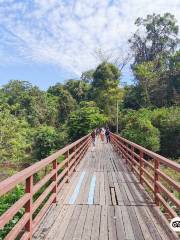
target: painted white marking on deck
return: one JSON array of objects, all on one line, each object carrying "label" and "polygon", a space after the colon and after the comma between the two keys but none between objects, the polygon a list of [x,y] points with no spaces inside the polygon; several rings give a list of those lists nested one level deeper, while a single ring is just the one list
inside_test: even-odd
[{"label": "painted white marking on deck", "polygon": [[91,181],[89,194],[88,199],[88,204],[93,204],[94,195],[96,182],[96,177],[97,176],[93,175]]},{"label": "painted white marking on deck", "polygon": [[85,175],[85,171],[83,171],[80,177],[75,189],[72,195],[69,200],[69,204],[74,204],[78,195],[79,194],[81,185]]}]

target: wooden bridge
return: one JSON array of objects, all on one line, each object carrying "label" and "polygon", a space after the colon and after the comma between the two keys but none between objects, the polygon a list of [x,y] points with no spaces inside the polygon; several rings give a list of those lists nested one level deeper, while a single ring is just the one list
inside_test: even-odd
[{"label": "wooden bridge", "polygon": [[[161,166],[165,166],[174,170],[178,175],[180,172],[180,165],[148,150],[138,145],[111,133],[111,144],[106,144],[97,139],[95,148],[91,144],[91,139],[90,134],[84,137],[47,158],[37,163],[0,183],[0,197],[10,191],[19,184],[24,184],[25,188],[25,192],[23,196],[12,205],[0,218],[0,229],[3,229],[9,221],[11,221],[20,209],[24,208],[24,213],[21,218],[5,237],[5,239],[24,239],[79,240],[81,239],[102,240],[131,240],[135,239],[140,240],[171,240],[179,239],[177,234],[170,229],[169,220],[176,216],[180,207],[180,200],[171,192],[172,188],[178,192],[180,191],[180,185],[163,172]],[[42,173],[42,178],[38,181],[35,174],[39,172]],[[163,210],[164,214],[160,211],[160,206]]]}]

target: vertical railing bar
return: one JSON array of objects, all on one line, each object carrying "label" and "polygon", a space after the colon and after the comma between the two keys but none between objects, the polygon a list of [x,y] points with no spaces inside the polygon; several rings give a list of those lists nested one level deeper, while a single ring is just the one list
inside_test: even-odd
[{"label": "vertical railing bar", "polygon": [[129,144],[125,143],[125,151],[126,155],[125,153],[126,157],[125,155],[126,163],[127,165],[128,163],[128,159],[127,161],[128,158],[128,154],[127,156],[128,152],[128,149],[127,151],[128,145]]},{"label": "vertical railing bar", "polygon": [[32,238],[32,233],[33,231],[32,226],[33,228],[32,221],[32,202],[33,194],[32,196],[33,188],[33,175],[32,175],[26,179],[25,192],[30,194],[30,197],[28,201],[25,205],[25,213],[29,213],[29,219],[25,226],[25,230],[30,233],[29,238],[31,240]]},{"label": "vertical railing bar", "polygon": [[142,177],[144,172],[142,168],[144,167],[143,157],[144,153],[140,150],[140,183],[143,184],[143,180]]},{"label": "vertical railing bar", "polygon": [[134,159],[134,147],[135,146],[131,145],[131,159],[132,157],[131,165],[132,163],[131,167],[132,173],[133,171],[134,161],[133,163]]},{"label": "vertical railing bar", "polygon": [[157,171],[155,171],[159,169],[159,160],[155,158],[154,161],[154,193],[155,203],[158,207],[159,205],[159,200],[157,196],[157,195],[159,192],[159,188],[157,184],[156,183],[159,179],[159,175]]},{"label": "vertical railing bar", "polygon": [[77,146],[76,144],[73,148],[74,156],[73,161],[75,158],[74,166],[75,166],[73,171],[75,172],[76,170],[76,165],[77,161],[76,156],[77,155],[76,150],[76,146]]},{"label": "vertical railing bar", "polygon": [[67,168],[67,184],[69,181],[69,148],[65,154],[66,159],[68,159],[66,166]]},{"label": "vertical railing bar", "polygon": [[55,193],[55,197],[53,201],[53,203],[57,203],[57,169],[58,165],[57,164],[57,160],[56,158],[53,162],[53,168],[55,171],[55,173],[53,177],[52,178],[52,179],[55,183],[55,185],[53,189],[53,193]]}]

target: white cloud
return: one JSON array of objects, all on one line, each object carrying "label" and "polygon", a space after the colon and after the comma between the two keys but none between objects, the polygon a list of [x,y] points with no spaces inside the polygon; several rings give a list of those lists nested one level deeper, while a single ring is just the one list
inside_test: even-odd
[{"label": "white cloud", "polygon": [[139,16],[144,17],[148,14],[170,12],[174,14],[180,25],[180,0],[172,0],[168,2],[165,0],[158,0],[154,1],[150,0],[98,0],[25,0],[18,1],[8,0],[0,0],[0,17],[1,21],[0,26],[0,56],[3,56],[5,62],[10,64],[17,60],[46,63],[55,65],[77,75],[86,70],[95,67],[98,62],[95,51],[100,48],[104,51],[110,52],[112,49],[114,54],[119,54],[120,49],[127,49],[127,40],[135,30],[134,21]]}]

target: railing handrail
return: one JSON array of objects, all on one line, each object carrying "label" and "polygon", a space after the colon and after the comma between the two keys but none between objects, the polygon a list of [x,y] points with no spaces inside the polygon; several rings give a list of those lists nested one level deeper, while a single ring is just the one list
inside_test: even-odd
[{"label": "railing handrail", "polygon": [[[88,149],[91,143],[91,138],[89,134],[67,146],[48,157],[43,159],[29,167],[10,177],[0,183],[0,197],[13,189],[19,184],[24,184],[25,188],[24,194],[3,213],[0,217],[0,229],[3,229],[6,224],[18,213],[20,209],[24,208],[25,212],[20,219],[5,237],[5,240],[14,239],[21,233],[21,239],[32,239],[32,235],[36,230],[41,219],[48,209],[52,203],[57,203],[57,195],[60,190],[69,179],[72,174],[75,170],[80,161],[83,157]],[[47,166],[47,170],[39,181],[34,183],[34,174],[43,169]],[[62,162],[58,163],[58,158],[61,156],[65,156]],[[39,195],[35,196],[36,192]]]},{"label": "railing handrail", "polygon": [[8,192],[14,187],[18,184],[24,181],[30,176],[36,173],[40,170],[45,167],[56,159],[60,156],[69,151],[67,150],[72,148],[79,143],[89,136],[91,134],[89,134],[85,136],[59,150],[51,155],[30,166],[23,170],[0,182],[0,196]]},{"label": "railing handrail", "polygon": [[[177,217],[177,212],[165,201],[164,195],[175,205],[177,210],[180,209],[180,200],[163,184],[165,182],[175,190],[179,192],[180,190],[180,184],[169,176],[163,172],[164,171],[160,168],[160,164],[174,170],[178,173],[180,173],[180,164],[174,162],[139,145],[124,138],[119,135],[111,133],[111,140],[116,150],[122,154],[122,158],[125,159],[126,164],[129,164],[131,168],[131,171],[135,172],[139,178],[141,185],[145,184],[150,190],[154,195],[154,202],[158,207],[161,203],[171,217]],[[148,156],[149,160],[151,159],[153,162],[153,164],[148,161],[144,155]],[[146,167],[150,168],[148,172]],[[134,150],[139,150],[137,151]]]},{"label": "railing handrail", "polygon": [[175,170],[180,171],[180,164],[177,163],[172,160],[171,160],[156,153],[143,147],[142,146],[128,140],[119,135],[113,133],[113,135],[117,136],[119,138],[125,142],[131,145],[132,146],[133,146],[153,158],[159,159],[158,160],[162,163],[163,163],[168,166],[174,169]]}]

